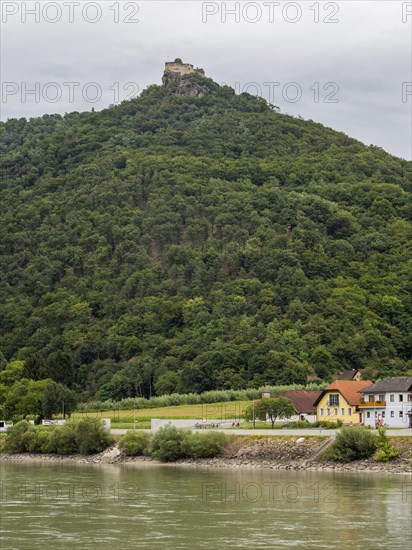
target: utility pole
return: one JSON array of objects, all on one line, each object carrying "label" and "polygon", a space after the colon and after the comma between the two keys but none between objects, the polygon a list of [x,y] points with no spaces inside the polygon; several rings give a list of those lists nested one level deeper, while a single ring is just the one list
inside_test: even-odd
[{"label": "utility pole", "polygon": [[136,430],[136,399],[134,399],[134,430]]},{"label": "utility pole", "polygon": [[253,408],[253,429],[255,429],[255,401],[253,401],[252,410]]},{"label": "utility pole", "polygon": [[62,409],[63,419],[65,419],[65,406],[64,401],[63,399],[62,405]]}]

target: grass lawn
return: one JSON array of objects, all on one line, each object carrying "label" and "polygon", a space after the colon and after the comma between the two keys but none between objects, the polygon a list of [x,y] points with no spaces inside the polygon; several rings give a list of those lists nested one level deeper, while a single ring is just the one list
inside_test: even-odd
[{"label": "grass lawn", "polygon": [[[238,419],[242,418],[244,410],[252,401],[237,401],[235,402],[229,402],[206,404],[184,405],[156,408],[149,409],[145,408],[136,409],[135,416],[138,421],[149,422],[151,418],[183,419],[192,418],[203,420],[213,420]],[[112,428],[119,427],[120,429],[120,424],[133,424],[134,410],[107,410],[105,411],[77,412],[72,415],[75,419],[86,416],[92,416],[104,418],[110,418],[112,422],[119,425],[113,425]]]}]

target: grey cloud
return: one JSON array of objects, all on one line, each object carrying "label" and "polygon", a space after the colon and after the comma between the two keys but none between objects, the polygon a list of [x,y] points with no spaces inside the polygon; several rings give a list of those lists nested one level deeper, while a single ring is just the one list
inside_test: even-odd
[{"label": "grey cloud", "polygon": [[[402,82],[411,82],[411,17],[408,24],[402,23],[402,2],[395,0],[391,2],[337,1],[339,24],[313,23],[313,12],[309,9],[313,2],[301,1],[302,20],[295,24],[286,23],[278,14],[275,23],[269,23],[267,17],[254,24],[243,21],[237,25],[230,19],[224,25],[219,14],[202,23],[202,1],[173,2],[139,1],[138,24],[113,23],[113,2],[100,2],[104,16],[97,24],[90,24],[78,18],[72,24],[64,20],[56,24],[27,22],[23,25],[17,16],[2,24],[2,82],[17,82],[19,89],[24,81],[29,86],[38,81],[43,88],[49,82],[80,82],[80,87],[90,82],[97,82],[101,86],[102,98],[97,104],[88,103],[79,93],[72,104],[65,93],[56,104],[43,100],[22,102],[20,93],[8,96],[1,106],[1,118],[40,116],[45,113],[104,108],[114,102],[112,87],[118,82],[121,100],[126,95],[121,86],[134,81],[141,89],[152,83],[160,83],[164,62],[177,57],[204,68],[213,79],[242,89],[249,82],[257,82],[266,96],[268,89],[263,86],[264,81],[280,82],[275,102],[285,112],[319,121],[365,142],[378,145],[396,155],[411,159],[411,118],[412,96],[402,103]],[[302,89],[302,97],[298,103],[290,103],[282,97],[281,88],[291,81],[297,82]],[[328,81],[339,84],[338,103],[324,103],[323,87]],[[320,99],[317,103],[310,89],[316,81],[320,84]],[[125,3],[118,2],[120,19],[125,17]],[[328,3],[319,1],[321,18],[327,12],[322,9]]]}]

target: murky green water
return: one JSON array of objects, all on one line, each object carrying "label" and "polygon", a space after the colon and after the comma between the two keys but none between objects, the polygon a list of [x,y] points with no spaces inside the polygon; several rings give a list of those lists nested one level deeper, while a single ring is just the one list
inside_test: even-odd
[{"label": "murky green water", "polygon": [[341,549],[412,549],[412,477],[308,472],[191,469],[169,466],[38,464],[3,462],[1,466],[1,550],[70,549],[124,550],[135,549],[170,549],[175,550],[261,548],[280,549],[284,548],[307,549],[337,548]]}]

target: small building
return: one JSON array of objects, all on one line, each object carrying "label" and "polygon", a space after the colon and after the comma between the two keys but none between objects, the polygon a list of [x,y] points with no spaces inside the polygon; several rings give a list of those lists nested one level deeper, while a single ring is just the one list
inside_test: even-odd
[{"label": "small building", "polygon": [[337,378],[337,380],[354,380],[358,381],[361,380],[362,376],[360,370],[356,369],[350,369],[343,371]]},{"label": "small building", "polygon": [[363,395],[359,392],[372,384],[372,381],[354,380],[335,380],[324,389],[314,403],[316,407],[316,417],[318,421],[336,422],[340,420],[345,424],[363,424],[363,415],[359,405]]},{"label": "small building", "polygon": [[0,433],[6,432],[9,429],[13,426],[13,422],[11,421],[0,420]]},{"label": "small building", "polygon": [[316,416],[316,407],[314,403],[320,396],[322,392],[319,390],[307,390],[303,389],[301,390],[290,390],[284,391],[279,394],[279,397],[284,397],[290,399],[292,402],[296,411],[299,420],[303,420],[314,421]]},{"label": "small building", "polygon": [[262,390],[262,398],[270,398],[271,393],[269,388],[268,387],[264,387]]},{"label": "small building", "polygon": [[359,406],[364,414],[364,425],[373,427],[384,424],[390,427],[395,427],[412,428],[412,376],[403,376],[399,377],[389,377],[374,383],[361,390],[362,397]]}]

